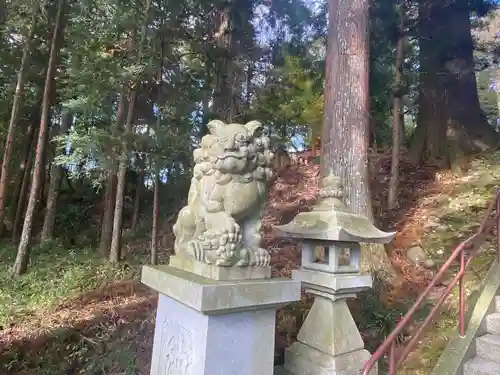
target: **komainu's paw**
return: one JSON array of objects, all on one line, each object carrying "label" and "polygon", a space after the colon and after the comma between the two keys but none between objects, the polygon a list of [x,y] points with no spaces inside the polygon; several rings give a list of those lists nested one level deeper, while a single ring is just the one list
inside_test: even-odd
[{"label": "komainu's paw", "polygon": [[205,262],[205,250],[202,243],[200,241],[196,240],[191,240],[193,241],[189,241],[187,245],[188,253],[192,255],[194,259],[201,262]]},{"label": "komainu's paw", "polygon": [[241,234],[239,225],[235,224],[222,229],[218,228],[211,229],[202,234],[198,240],[202,245],[204,251],[214,254],[213,258],[217,266],[231,266],[234,262],[235,252],[241,240]]},{"label": "komainu's paw", "polygon": [[250,252],[248,249],[244,248],[239,251],[239,255],[238,260],[235,265],[237,267],[245,267],[249,265],[251,256],[250,257]]},{"label": "komainu's paw", "polygon": [[240,243],[242,238],[241,229],[239,225],[233,217],[224,212],[219,212],[210,215],[206,218],[209,223],[208,228],[210,228],[207,232],[215,233],[220,236],[222,236],[219,240],[236,243]]},{"label": "komainu's paw", "polygon": [[262,248],[257,248],[259,249],[254,250],[250,265],[252,266],[259,267],[270,267],[271,257],[270,253],[266,250]]}]

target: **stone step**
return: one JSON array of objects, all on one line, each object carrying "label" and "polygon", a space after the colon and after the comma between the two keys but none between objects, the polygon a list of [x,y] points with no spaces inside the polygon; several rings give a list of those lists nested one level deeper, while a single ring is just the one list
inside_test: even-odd
[{"label": "stone step", "polygon": [[499,296],[495,296],[495,310],[496,312],[500,312],[500,294]]},{"label": "stone step", "polygon": [[491,334],[500,334],[500,312],[497,312],[486,315],[485,319],[487,332]]},{"label": "stone step", "polygon": [[487,334],[480,337],[476,338],[476,355],[481,358],[491,361],[500,363],[500,335]]},{"label": "stone step", "polygon": [[466,362],[463,367],[463,375],[496,375],[500,374],[500,363],[495,362],[484,359],[479,357],[474,357],[474,358]]},{"label": "stone step", "polygon": [[281,366],[275,366],[274,369],[273,375],[292,375],[291,373],[286,370]]}]

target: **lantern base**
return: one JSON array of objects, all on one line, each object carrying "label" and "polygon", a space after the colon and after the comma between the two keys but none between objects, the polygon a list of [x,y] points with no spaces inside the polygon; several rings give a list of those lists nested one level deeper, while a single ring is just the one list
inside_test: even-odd
[{"label": "lantern base", "polygon": [[[295,342],[292,346],[287,349],[285,355],[285,364],[283,368],[275,370],[275,375],[345,375],[357,375],[361,374],[363,365],[368,361],[371,355],[367,350],[363,349],[348,353],[336,356],[332,356],[310,347],[300,342]],[[371,371],[369,375],[378,375],[378,369],[376,365]]]},{"label": "lantern base", "polygon": [[[364,365],[371,355],[364,347],[364,343],[357,327],[346,303],[347,298],[356,297],[354,292],[362,287],[362,279],[357,282],[348,279],[347,284],[354,288],[349,288],[344,283],[329,285],[306,285],[307,291],[315,295],[315,300],[311,309],[297,336],[297,341],[285,351],[284,369],[294,375],[349,375],[360,374]],[[327,293],[333,289],[342,290],[344,293]],[[373,375],[377,374],[377,369],[369,373]]]}]

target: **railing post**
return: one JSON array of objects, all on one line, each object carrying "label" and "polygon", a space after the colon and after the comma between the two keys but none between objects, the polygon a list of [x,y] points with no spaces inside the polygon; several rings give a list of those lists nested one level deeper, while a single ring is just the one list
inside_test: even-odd
[{"label": "railing post", "polygon": [[390,349],[388,355],[389,368],[388,369],[388,375],[395,375],[396,373],[396,363],[397,363],[395,355],[396,342],[394,340],[391,342]]},{"label": "railing post", "polygon": [[460,254],[460,264],[459,295],[459,331],[460,337],[464,337],[465,333],[465,285],[464,281],[465,277],[465,251],[463,248]]},{"label": "railing post", "polygon": [[497,249],[497,262],[500,263],[500,197],[499,193],[497,193],[496,198],[496,229]]}]

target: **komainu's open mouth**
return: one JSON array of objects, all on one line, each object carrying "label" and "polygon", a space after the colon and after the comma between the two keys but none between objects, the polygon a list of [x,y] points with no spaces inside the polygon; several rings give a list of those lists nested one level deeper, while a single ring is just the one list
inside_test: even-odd
[{"label": "komainu's open mouth", "polygon": [[224,160],[230,158],[241,159],[239,160],[246,158],[247,155],[242,153],[232,152],[228,152],[216,158],[219,160]]}]

